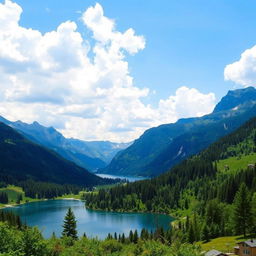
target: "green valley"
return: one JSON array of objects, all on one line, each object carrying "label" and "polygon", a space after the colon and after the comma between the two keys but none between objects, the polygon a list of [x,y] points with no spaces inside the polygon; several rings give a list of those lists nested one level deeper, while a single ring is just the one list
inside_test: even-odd
[{"label": "green valley", "polygon": [[177,218],[173,225],[173,229],[174,236],[183,242],[210,241],[208,240],[223,236],[241,235],[245,236],[249,234],[255,235],[256,221],[256,170],[255,166],[256,160],[256,118],[253,118],[234,132],[222,138],[207,148],[207,149],[175,166],[168,172],[154,179],[136,182],[131,184],[117,186],[107,190],[101,190],[97,193],[85,195],[88,208],[121,211],[142,211],[161,212],[171,214]]}]

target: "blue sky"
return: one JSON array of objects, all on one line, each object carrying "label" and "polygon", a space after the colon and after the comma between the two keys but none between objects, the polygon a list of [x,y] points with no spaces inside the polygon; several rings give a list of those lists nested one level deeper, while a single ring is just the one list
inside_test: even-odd
[{"label": "blue sky", "polygon": [[[197,88],[201,91],[206,93],[211,91],[215,92],[218,98],[226,94],[227,90],[235,88],[240,86],[224,80],[223,72],[226,65],[239,59],[241,53],[255,44],[256,40],[256,21],[255,16],[256,2],[252,0],[244,1],[203,0],[148,0],[110,1],[98,1],[103,7],[106,16],[116,20],[118,29],[123,31],[130,27],[134,28],[137,33],[146,36],[146,48],[137,55],[129,58],[130,69],[137,86],[145,86],[157,91],[152,100],[157,101],[167,94],[174,93],[177,87],[184,85]],[[22,25],[45,32],[55,29],[62,21],[71,20],[79,22],[82,11],[95,4],[97,1],[72,0],[57,0],[39,0],[35,1],[27,0],[16,0],[24,9],[21,21]]]},{"label": "blue sky", "polygon": [[[122,109],[119,119],[114,120],[107,118],[103,122],[106,112],[110,105],[103,105],[104,112],[91,105],[84,108],[93,111],[89,118],[89,111],[85,111],[87,116],[78,116],[87,120],[81,127],[90,131],[94,129],[87,124],[93,120],[103,127],[94,135],[82,134],[81,130],[77,132],[71,123],[79,124],[78,119],[66,122],[56,113],[49,118],[45,118],[46,113],[39,114],[29,113],[24,116],[16,111],[15,114],[9,114],[9,119],[21,119],[25,121],[36,119],[46,125],[54,125],[67,136],[79,137],[83,139],[109,139],[119,141],[136,138],[146,129],[164,122],[173,122],[178,118],[205,114],[197,109],[190,112],[188,106],[194,102],[179,103],[177,90],[183,87],[180,98],[192,97],[196,93],[199,98],[211,101],[207,106],[202,104],[201,108],[206,108],[206,112],[210,111],[215,103],[231,89],[243,87],[255,84],[253,71],[245,69],[251,65],[243,65],[243,60],[239,65],[239,69],[234,65],[229,68],[226,76],[229,81],[224,81],[224,71],[226,66],[240,60],[240,56],[247,49],[251,49],[256,43],[256,21],[255,16],[256,2],[252,0],[243,1],[203,0],[160,0],[156,1],[148,0],[111,1],[99,0],[100,5],[104,11],[104,16],[114,21],[116,31],[123,33],[130,28],[134,29],[136,35],[143,37],[145,42],[145,46],[139,45],[135,51],[125,55],[124,61],[128,63],[129,76],[133,78],[132,87],[137,93],[136,100],[143,104],[143,109],[139,109],[140,114],[133,119],[134,113],[130,113],[129,117],[121,118]],[[17,0],[15,1],[23,10],[19,23],[20,27],[29,28],[40,31],[42,34],[56,30],[58,26],[66,21],[73,21],[78,25],[77,29],[84,40],[89,44],[91,49],[97,44],[97,40],[93,34],[93,29],[88,29],[81,18],[83,13],[90,7],[94,7],[97,1],[82,0],[36,0]],[[41,98],[37,103],[34,99],[40,98],[40,91],[28,99],[11,97],[17,92],[16,86],[8,100],[8,104],[14,103],[26,104],[33,102],[33,107],[40,112]],[[82,106],[75,106],[72,102],[72,111],[63,110],[64,106],[71,110],[71,104],[58,105],[57,112],[67,116],[72,112],[72,118],[79,115],[74,112],[74,108],[82,109]],[[19,91],[30,91],[33,89],[25,89],[19,84]],[[93,50],[87,53],[88,58],[93,58]],[[169,113],[163,113],[163,108],[170,109]],[[108,122],[114,123],[111,127],[106,127]],[[119,102],[112,103],[118,106],[124,104]],[[96,121],[96,113],[102,113]],[[102,80],[104,85],[110,80]],[[214,93],[215,101],[213,97],[209,93]],[[18,75],[15,81],[20,81]],[[188,91],[193,88],[198,91]],[[168,119],[167,115],[175,117]],[[61,93],[65,94],[65,87]],[[158,106],[162,100],[162,107]],[[120,52],[128,50],[123,48]],[[7,114],[3,109],[2,114]],[[118,116],[118,112],[112,115]],[[152,122],[155,118],[158,122]]]}]

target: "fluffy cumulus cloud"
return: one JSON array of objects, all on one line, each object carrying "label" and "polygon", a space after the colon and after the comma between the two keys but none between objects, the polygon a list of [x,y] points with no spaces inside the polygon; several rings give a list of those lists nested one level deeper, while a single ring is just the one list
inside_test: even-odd
[{"label": "fluffy cumulus cloud", "polygon": [[134,86],[133,79],[129,71],[128,63],[126,59],[127,55],[133,55],[145,48],[145,37],[137,35],[131,28],[123,32],[117,31],[115,22],[104,15],[103,7],[99,3],[87,9],[82,15],[82,21],[87,30],[90,31],[95,43],[91,43],[78,32],[76,23],[72,21],[67,21],[59,25],[57,29],[44,34],[36,30],[25,28],[19,25],[22,8],[11,0],[6,0],[0,7],[0,114],[11,120],[21,119],[26,122],[38,121],[45,125],[53,125],[67,136],[91,140],[129,141],[137,137],[147,128],[163,123],[174,122],[180,117],[199,116],[210,112],[214,108],[215,98],[212,93],[202,94],[198,90],[185,87],[177,89],[176,94],[160,101],[157,107],[144,104],[143,99],[151,93],[148,88],[141,88]]},{"label": "fluffy cumulus cloud", "polygon": [[256,87],[256,46],[253,46],[253,47],[244,51],[241,55],[240,59],[237,61],[233,63],[226,66],[224,72],[224,76],[226,80],[229,80],[242,85],[246,87],[247,86],[252,86]]}]

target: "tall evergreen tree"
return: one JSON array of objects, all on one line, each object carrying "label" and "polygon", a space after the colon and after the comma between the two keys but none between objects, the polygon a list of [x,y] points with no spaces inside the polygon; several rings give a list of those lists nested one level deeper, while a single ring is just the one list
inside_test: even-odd
[{"label": "tall evergreen tree", "polygon": [[133,236],[133,242],[136,243],[138,242],[138,233],[136,229]]},{"label": "tall evergreen tree", "polygon": [[250,229],[252,222],[252,217],[251,199],[250,194],[247,187],[243,182],[236,194],[234,201],[234,202],[233,223],[235,231],[238,234],[243,234],[245,238],[247,233]]},{"label": "tall evergreen tree", "polygon": [[254,144],[256,147],[256,130],[253,137]]},{"label": "tall evergreen tree", "polygon": [[0,203],[5,204],[9,203],[8,202],[8,197],[7,193],[3,192],[0,192]]},{"label": "tall evergreen tree", "polygon": [[201,240],[207,242],[209,242],[209,229],[206,223],[205,222],[201,232]]},{"label": "tall evergreen tree", "polygon": [[125,237],[124,232],[121,237],[121,243],[125,243]]},{"label": "tall evergreen tree", "polygon": [[63,229],[62,236],[65,237],[65,236],[70,237],[74,239],[76,239],[78,238],[77,234],[76,225],[76,221],[75,216],[71,208],[69,208],[66,215],[64,219]]},{"label": "tall evergreen tree", "polygon": [[188,242],[192,244],[193,243],[194,243],[196,239],[195,240],[195,235],[193,225],[190,225],[188,232]]},{"label": "tall evergreen tree", "polygon": [[253,218],[252,222],[253,220],[252,231],[251,229],[252,233],[254,233],[255,235],[256,231],[256,191],[253,195],[252,200],[252,214]]},{"label": "tall evergreen tree", "polygon": [[129,235],[129,241],[132,242],[133,242],[133,234],[132,230],[130,230]]}]

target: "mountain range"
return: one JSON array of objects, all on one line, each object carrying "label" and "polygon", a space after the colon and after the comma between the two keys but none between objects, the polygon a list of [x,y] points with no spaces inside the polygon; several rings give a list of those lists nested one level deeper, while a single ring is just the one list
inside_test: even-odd
[{"label": "mountain range", "polygon": [[65,159],[52,150],[48,149],[29,140],[12,128],[0,122],[0,180],[3,181],[8,182],[13,180],[18,182],[30,180],[43,182],[47,182],[59,184],[70,184],[89,187],[101,184],[106,184],[108,181],[97,176],[89,172],[88,171],[72,162]]},{"label": "mountain range", "polygon": [[143,135],[130,146],[116,155],[108,166],[100,170],[101,173],[105,173],[117,175],[154,176],[159,175],[178,163],[192,155],[201,151],[221,137],[230,133],[236,129],[251,118],[256,116],[256,89],[252,87],[229,91],[216,106],[212,113],[202,117],[181,119],[174,123],[161,125],[157,127],[146,130]]},{"label": "mountain range", "polygon": [[107,141],[84,141],[70,138],[66,138],[59,132],[55,128],[51,127],[47,127],[43,126],[37,122],[33,122],[32,124],[28,124],[20,121],[12,122],[0,116],[0,122],[1,122],[13,128],[24,136],[28,139],[36,143],[53,150],[59,154],[66,159],[72,161],[78,165],[82,167],[91,171],[101,168],[105,167],[119,151],[124,149],[132,143],[115,143]]}]

